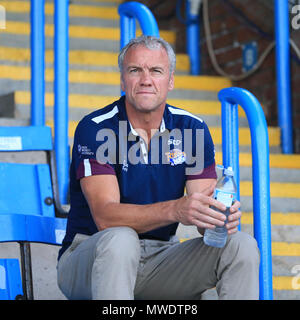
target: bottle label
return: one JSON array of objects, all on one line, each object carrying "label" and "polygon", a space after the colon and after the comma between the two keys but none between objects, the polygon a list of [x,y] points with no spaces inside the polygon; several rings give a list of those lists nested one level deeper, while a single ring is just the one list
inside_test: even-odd
[{"label": "bottle label", "polygon": [[216,189],[215,192],[215,199],[220,202],[222,202],[228,209],[233,204],[234,198],[234,194],[230,192],[227,192],[223,190]]}]

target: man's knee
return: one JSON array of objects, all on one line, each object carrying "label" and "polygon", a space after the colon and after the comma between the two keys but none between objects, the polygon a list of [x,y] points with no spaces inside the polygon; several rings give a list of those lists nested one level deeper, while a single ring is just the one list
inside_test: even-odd
[{"label": "man's knee", "polygon": [[138,236],[135,230],[131,228],[127,227],[113,227],[104,230],[99,238],[97,242],[97,255],[101,256],[105,255],[110,257],[114,261],[120,261],[123,259],[133,259],[138,261],[140,257],[140,245]]},{"label": "man's knee", "polygon": [[234,255],[245,262],[250,262],[256,264],[254,265],[259,265],[260,257],[259,249],[258,248],[257,243],[254,237],[247,233],[238,231],[238,232],[234,234],[229,236],[228,239],[227,246],[229,246],[232,253]]}]

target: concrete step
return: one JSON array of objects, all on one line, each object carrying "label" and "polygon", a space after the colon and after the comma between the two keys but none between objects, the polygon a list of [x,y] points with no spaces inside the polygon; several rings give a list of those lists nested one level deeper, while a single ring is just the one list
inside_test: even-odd
[{"label": "concrete step", "polygon": [[[110,5],[102,3],[101,2],[101,6],[96,6],[94,1],[93,5],[74,3],[76,2],[71,1],[69,5],[69,17],[77,17],[81,18],[85,17],[89,18],[106,19],[115,19],[115,20],[119,19],[119,15],[117,9],[117,2],[110,3],[112,4]],[[30,1],[15,1],[11,0],[9,1],[1,1],[1,3],[5,8],[7,13],[17,13],[30,14]],[[45,15],[49,16],[53,16],[54,12],[54,7],[53,3],[45,2]]]},{"label": "concrete step", "polygon": [[[108,40],[119,41],[120,37],[120,31],[118,26],[114,27],[104,27],[90,26],[74,25],[69,25],[69,38],[81,39],[81,38],[93,40],[97,39],[100,40]],[[7,20],[6,23],[6,29],[0,34],[11,35],[25,35],[30,36],[30,23],[28,22],[13,21]],[[175,33],[167,30],[160,30],[160,36],[167,41],[173,46],[175,42]],[[53,24],[45,24],[45,37],[53,38],[54,33],[54,29]],[[141,35],[141,30],[137,29],[136,35]]]},{"label": "concrete step", "polygon": [[[220,116],[221,112],[221,106],[219,101],[213,100],[176,99],[169,98],[167,102],[171,105],[176,106],[181,106],[186,110],[194,114],[205,115],[216,116]],[[70,111],[74,111],[76,109],[83,109],[87,112],[92,112],[96,108],[100,108],[105,106],[119,99],[119,95],[113,96],[93,95],[77,94],[73,93],[69,95],[69,105]],[[31,95],[30,91],[15,91],[15,103],[19,105],[30,105],[31,101]],[[45,97],[45,107],[53,107],[54,103],[54,96],[52,92],[46,92]],[[239,108],[239,112],[240,118],[245,118],[245,114],[241,108]]]},{"label": "concrete step", "polygon": [[[292,197],[293,198],[277,196],[277,197],[272,196],[272,191],[271,193],[271,197],[270,201],[271,205],[271,211],[274,212],[282,211],[283,212],[294,212],[298,210],[299,210],[300,202],[300,198]],[[244,212],[248,212],[253,210],[253,200],[252,196],[245,196],[241,195],[241,200],[240,198],[241,206],[241,210]],[[282,188],[284,188],[284,184],[283,183]]]},{"label": "concrete step", "polygon": [[[175,75],[175,89],[200,90],[217,92],[221,89],[232,86],[231,81],[221,77],[213,76],[201,76],[179,75]],[[120,76],[118,72],[85,71],[81,70],[69,70],[69,79],[70,83],[100,84],[120,86]],[[2,79],[21,80],[30,80],[31,74],[30,67],[22,66],[0,65],[0,74]],[[54,73],[52,68],[46,68],[45,73],[45,81],[52,82],[54,78]]]},{"label": "concrete step", "polygon": [[[100,85],[96,83],[89,83],[89,84],[73,82],[69,82],[69,94],[72,95],[72,94],[89,95],[93,96],[97,95],[106,97],[110,97],[108,103],[112,103],[116,98],[120,96],[120,85],[111,85],[103,83]],[[217,95],[218,91],[196,90],[189,90],[177,89],[175,85],[175,89],[169,93],[169,99],[199,100],[204,101],[217,101]],[[18,91],[30,91],[30,80],[25,80],[3,79],[0,78],[0,95]],[[45,86],[45,93],[53,93],[53,82],[46,81]],[[93,104],[89,106],[94,110],[102,107],[106,104],[96,105],[98,104]],[[105,73],[102,74],[105,76]]]},{"label": "concrete step", "polygon": [[[276,243],[275,248],[272,253],[273,255],[280,256],[300,256],[300,215],[299,211],[297,212],[271,212],[271,235],[272,241]],[[241,226],[241,230],[250,234],[254,236],[253,227],[253,212],[248,212],[242,211]],[[198,232],[196,227],[192,226],[188,226],[180,225],[177,232],[177,236],[181,239],[185,239],[194,238],[198,236]]]},{"label": "concrete step", "polygon": [[[107,71],[111,71],[118,72],[118,53],[104,51],[92,50],[69,50],[69,65],[70,69],[77,68],[91,68],[88,70],[92,70],[100,67],[104,68],[105,67]],[[12,63],[23,66],[30,66],[30,48],[25,48],[5,47],[1,46],[0,49],[0,60],[2,64],[12,64]],[[189,64],[189,57],[185,54],[176,54],[176,71],[188,72],[190,67]],[[45,52],[45,62],[49,68],[53,67],[54,55],[53,50],[47,49]]]}]

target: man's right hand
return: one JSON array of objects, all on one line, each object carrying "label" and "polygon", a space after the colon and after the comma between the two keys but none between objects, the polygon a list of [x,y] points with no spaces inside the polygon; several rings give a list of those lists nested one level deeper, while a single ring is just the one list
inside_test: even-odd
[{"label": "man's right hand", "polygon": [[212,193],[213,187],[209,188],[202,192],[194,192],[183,197],[177,200],[175,213],[177,221],[182,223],[184,225],[194,225],[201,229],[206,228],[212,229],[216,226],[223,226],[226,219],[226,215],[214,210],[209,206],[213,206],[222,211],[225,211],[226,209],[225,205],[211,197]]}]

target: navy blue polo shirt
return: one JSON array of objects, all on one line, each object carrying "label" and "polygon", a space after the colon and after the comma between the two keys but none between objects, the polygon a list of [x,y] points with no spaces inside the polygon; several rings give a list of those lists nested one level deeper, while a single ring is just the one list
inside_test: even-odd
[{"label": "navy blue polo shirt", "polygon": [[[187,179],[216,178],[214,152],[214,147],[210,133],[204,121],[190,113],[182,109],[166,105],[160,127],[152,137],[148,147],[145,142],[132,127],[128,119],[125,106],[125,95],[117,101],[84,117],[79,123],[75,132],[70,171],[70,210],[68,216],[66,234],[63,241],[59,256],[64,252],[71,243],[76,233],[91,235],[98,231],[80,186],[80,179],[92,175],[115,175],[119,183],[120,195],[120,202],[142,205],[177,199],[183,196]],[[142,238],[164,240],[168,241],[176,232],[178,222],[138,235]]]}]

